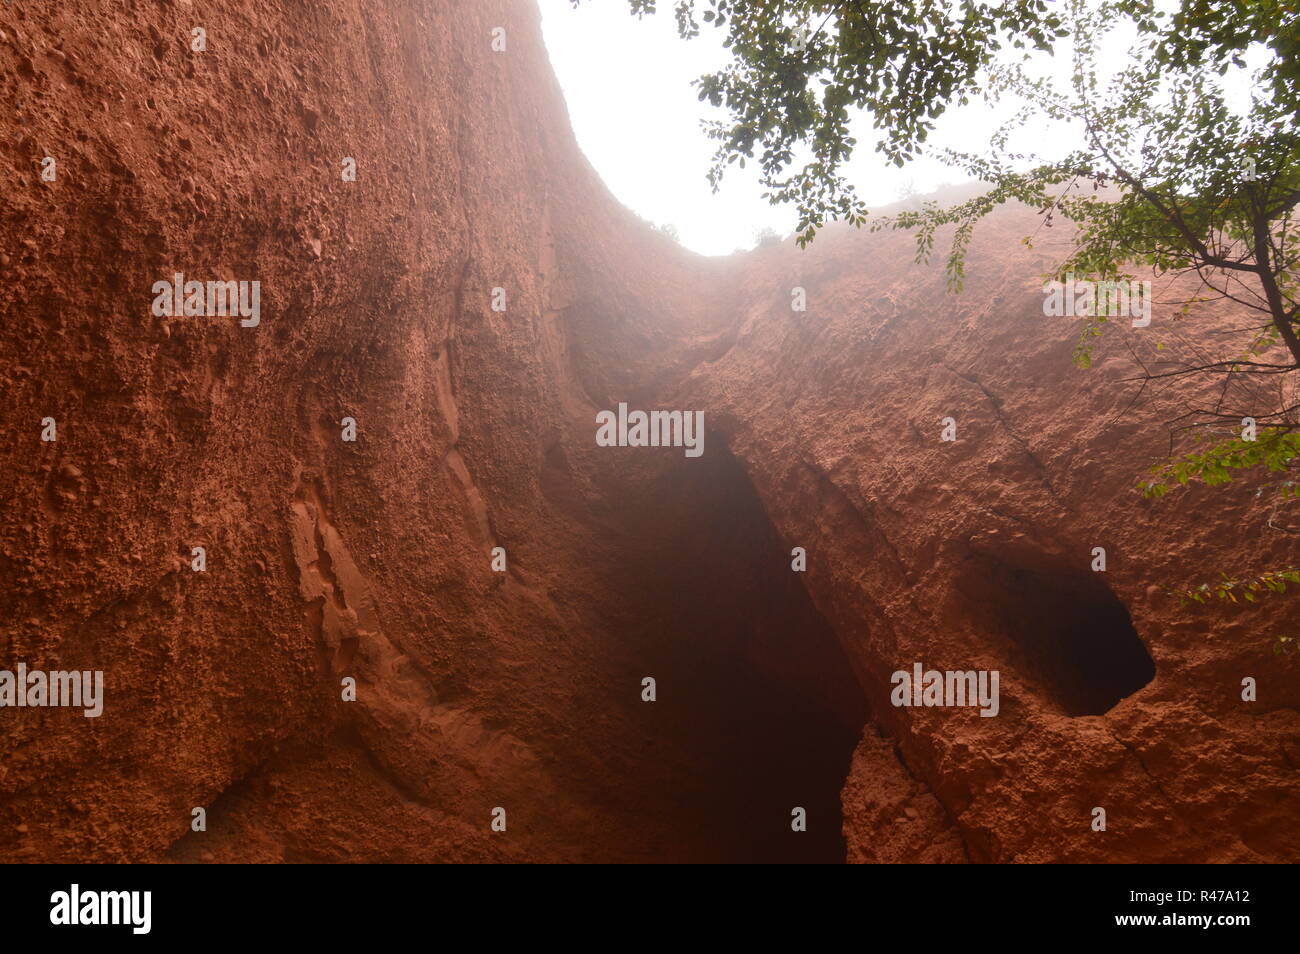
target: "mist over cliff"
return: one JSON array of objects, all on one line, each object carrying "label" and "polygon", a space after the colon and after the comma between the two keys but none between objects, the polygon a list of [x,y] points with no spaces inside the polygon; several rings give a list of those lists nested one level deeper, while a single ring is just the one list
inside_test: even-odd
[{"label": "mist over cliff", "polygon": [[[948,293],[941,264],[917,264],[911,235],[828,227],[806,251],[786,240],[722,259],[692,255],[615,202],[576,145],[528,0],[255,3],[237,0],[201,10],[204,50],[194,50],[197,4],[91,2],[0,7],[0,90],[9,104],[1,143],[0,450],[0,670],[103,673],[102,713],[51,705],[0,707],[0,856],[25,861],[1293,861],[1300,857],[1300,691],[1295,657],[1270,657],[1261,635],[1286,623],[1287,604],[1185,611],[1160,586],[1294,559],[1249,501],[1192,486],[1174,503],[1134,492],[1188,394],[1161,392],[1135,411],[1123,335],[1105,340],[1090,371],[1070,364],[1078,325],[1043,315],[1043,282],[1053,251],[1021,243],[1038,222],[1032,209],[1003,208],[976,231],[962,294]],[[897,704],[895,673],[998,672],[999,707]],[[632,412],[647,413],[644,440],[631,439]],[[613,440],[598,439],[601,413],[614,414]]]}]

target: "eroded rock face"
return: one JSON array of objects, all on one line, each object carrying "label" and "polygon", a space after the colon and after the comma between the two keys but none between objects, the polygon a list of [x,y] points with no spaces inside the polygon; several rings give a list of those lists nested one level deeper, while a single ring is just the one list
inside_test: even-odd
[{"label": "eroded rock face", "polygon": [[[901,765],[943,806],[946,824],[974,861],[1276,861],[1296,858],[1296,664],[1270,655],[1270,635],[1296,624],[1296,611],[1284,598],[1237,613],[1181,609],[1157,585],[1255,573],[1296,559],[1288,535],[1267,529],[1269,511],[1248,492],[1200,488],[1148,502],[1133,488],[1169,444],[1166,423],[1204,397],[1190,382],[1135,404],[1122,329],[1106,340],[1091,371],[1075,370],[1069,359],[1079,326],[1043,316],[1041,279],[1050,258],[1020,244],[1038,225],[1033,214],[1009,209],[976,234],[965,292],[949,296],[937,269],[915,265],[898,235],[829,232],[802,258],[769,252],[737,306],[750,316],[725,357],[695,371],[676,400],[703,404],[748,473],[783,539],[810,551],[807,586],[844,646]],[[898,861],[942,852],[931,812],[919,822],[899,813],[912,791],[881,793],[873,766],[884,758],[869,734],[844,791],[850,857]],[[892,673],[920,663],[935,670],[1000,670],[1002,708],[995,719],[973,709],[886,706]],[[808,288],[808,312],[790,313],[790,287]],[[1242,702],[1242,679],[1259,681],[1259,702]],[[890,820],[925,833],[879,836]],[[944,418],[956,420],[957,441],[940,441]],[[1094,547],[1107,551],[1106,572],[1092,572]],[[1153,328],[1169,333],[1172,316],[1157,308]],[[1107,813],[1107,831],[1090,830],[1091,811]]]},{"label": "eroded rock face", "polygon": [[[202,13],[181,2],[136,10],[114,3],[0,9],[0,88],[15,107],[0,145],[0,174],[14,185],[0,214],[3,497],[0,665],[105,671],[105,714],[91,721],[68,709],[0,709],[0,855],[25,860],[838,860],[966,860],[1295,860],[1296,664],[1267,655],[1263,634],[1286,623],[1284,601],[1241,615],[1179,612],[1154,584],[1272,566],[1291,557],[1246,498],[1192,490],[1185,501],[1142,502],[1131,486],[1165,440],[1160,406],[1127,417],[1122,348],[1085,373],[1071,369],[1072,326],[1044,327],[1039,258],[1018,246],[1035,218],[1009,212],[979,234],[964,295],[946,296],[937,269],[914,266],[908,238],[830,230],[805,254],[785,244],[720,261],[689,255],[617,205],[577,150],[542,47],[536,10],[528,3],[323,2],[288,12],[243,2]],[[620,403],[705,410],[707,452],[595,446],[593,416]],[[1001,714],[890,706],[890,673],[912,666],[1002,670]],[[179,272],[198,280],[260,281],[262,320],[153,314],[151,286]],[[1259,678],[1260,702],[1240,702],[1241,677]],[[1110,554],[1105,575],[1088,570],[1092,546]],[[958,420],[958,442],[938,442],[944,416]],[[1092,807],[1107,808],[1108,832],[1090,831]],[[790,312],[794,285],[808,289],[808,311]],[[808,572],[791,572],[792,547],[807,548]],[[807,809],[808,832],[790,831],[791,808]],[[190,50],[192,27],[205,28],[207,51]],[[207,832],[192,831],[193,808],[207,809]],[[492,51],[493,28],[506,28],[507,52]],[[39,177],[45,155],[58,161],[55,181]]]}]

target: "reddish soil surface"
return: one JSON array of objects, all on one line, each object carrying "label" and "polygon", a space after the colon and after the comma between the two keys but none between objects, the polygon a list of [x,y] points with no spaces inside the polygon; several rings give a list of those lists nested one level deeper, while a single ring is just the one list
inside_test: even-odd
[{"label": "reddish soil surface", "polygon": [[[787,243],[716,261],[689,254],[617,205],[577,148],[541,41],[537,10],[525,0],[87,3],[0,6],[0,289],[0,669],[104,670],[105,711],[0,708],[0,859],[26,861],[1294,861],[1300,859],[1300,663],[1269,653],[1270,636],[1298,619],[1285,598],[1240,611],[1182,609],[1159,588],[1295,562],[1295,548],[1247,494],[1200,488],[1146,502],[1133,486],[1168,443],[1164,421],[1193,396],[1168,391],[1135,407],[1123,334],[1108,338],[1090,372],[1070,366],[1077,325],[1042,317],[1041,275],[1060,248],[1021,245],[1037,217],[1010,208],[976,234],[965,292],[947,295],[940,267],[914,264],[910,237],[830,228],[804,253]],[[594,413],[619,405],[704,410],[706,449],[596,447]],[[1002,672],[1001,712],[891,706],[890,673],[912,667]],[[151,286],[179,272],[199,280],[260,281],[262,319],[153,315]],[[959,420],[958,442],[937,440],[945,416]],[[807,549],[807,572],[791,572],[791,548]],[[807,311],[790,311],[792,287],[807,289]],[[1105,574],[1088,569],[1096,545],[1109,555]],[[1245,676],[1259,681],[1258,702],[1241,701]],[[193,546],[207,549],[206,572],[190,569]],[[807,810],[807,832],[791,831],[793,808]],[[207,50],[190,50],[191,28],[206,30]],[[1093,808],[1107,809],[1107,831],[1091,830]],[[41,179],[43,156],[57,159],[56,181]],[[507,572],[491,569],[493,547],[506,549]],[[206,808],[207,831],[192,831],[193,808]]]}]

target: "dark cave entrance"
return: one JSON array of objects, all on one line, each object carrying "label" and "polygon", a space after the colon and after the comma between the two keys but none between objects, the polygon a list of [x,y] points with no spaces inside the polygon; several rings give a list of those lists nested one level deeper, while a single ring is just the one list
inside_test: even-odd
[{"label": "dark cave entrance", "polygon": [[[957,587],[967,603],[961,611],[988,635],[992,648],[1005,658],[1018,679],[1029,684],[1039,695],[1069,716],[1098,715],[1108,711],[1125,698],[1147,685],[1156,676],[1153,660],[1135,630],[1127,609],[1104,582],[1104,575],[1037,554],[1005,558],[981,552],[972,556]],[[1004,676],[1003,692],[1009,687]]]},{"label": "dark cave entrance", "polygon": [[[699,459],[667,461],[623,489],[632,568],[644,584],[645,604],[636,611],[635,653],[659,684],[643,776],[638,782],[669,832],[660,860],[734,862],[844,862],[840,793],[867,714],[866,701],[834,632],[816,610],[791,562],[790,547],[778,536],[745,472],[715,436],[709,435],[709,452]],[[793,809],[807,811],[807,831],[792,831]]]}]

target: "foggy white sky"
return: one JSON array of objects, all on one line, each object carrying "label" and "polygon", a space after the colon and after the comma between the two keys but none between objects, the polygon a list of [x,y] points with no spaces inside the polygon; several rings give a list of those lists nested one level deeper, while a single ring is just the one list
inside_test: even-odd
[{"label": "foggy white sky", "polygon": [[[724,31],[703,24],[700,37],[685,42],[678,37],[670,2],[657,14],[639,20],[630,14],[626,0],[585,0],[575,9],[570,0],[539,0],[548,53],[565,95],[577,141],[615,196],[633,211],[657,225],[674,224],[683,246],[707,255],[723,255],[755,245],[755,231],[769,226],[785,237],[795,229],[796,215],[792,207],[774,207],[764,200],[754,168],[730,167],[719,194],[713,193],[706,177],[714,147],[700,127],[701,119],[724,119],[726,114],[698,101],[691,81],[725,64]],[[858,145],[844,172],[871,209],[897,201],[910,183],[921,195],[965,178],[962,172],[925,156],[900,169],[883,161],[875,150],[876,133],[865,118],[852,128]],[[1017,104],[1007,100],[992,107],[980,100],[948,111],[939,120],[926,148],[933,153],[943,146],[983,153],[990,132],[1014,113]],[[1011,140],[1012,151],[1044,153],[1050,159],[1070,148],[1071,130],[1031,121]],[[1070,68],[1069,48],[1061,48],[1044,69],[1063,90]],[[1122,62],[1127,40],[1113,35],[1116,63]],[[1234,85],[1244,106],[1250,92],[1247,76]],[[1262,50],[1248,58],[1253,69],[1265,61]]]},{"label": "foggy white sky", "polygon": [[[612,192],[629,208],[656,224],[675,224],[682,245],[710,256],[753,246],[756,230],[769,226],[784,236],[795,230],[794,209],[773,207],[762,196],[755,170],[731,167],[719,193],[713,194],[706,178],[714,146],[699,127],[703,118],[722,118],[722,112],[698,101],[691,81],[725,63],[721,31],[705,26],[696,40],[679,39],[670,9],[640,20],[629,14],[626,0],[585,0],[576,10],[569,0],[539,0],[549,55],[563,89],[577,140]],[[874,151],[874,133],[867,120],[854,131],[859,142],[848,174],[862,198],[875,206],[894,202],[909,179],[922,194],[963,177],[938,161],[922,159],[902,169],[884,163]],[[987,106],[975,104],[943,120],[937,141],[965,149],[979,144],[994,123]],[[1010,110],[999,109],[999,119]]]}]

